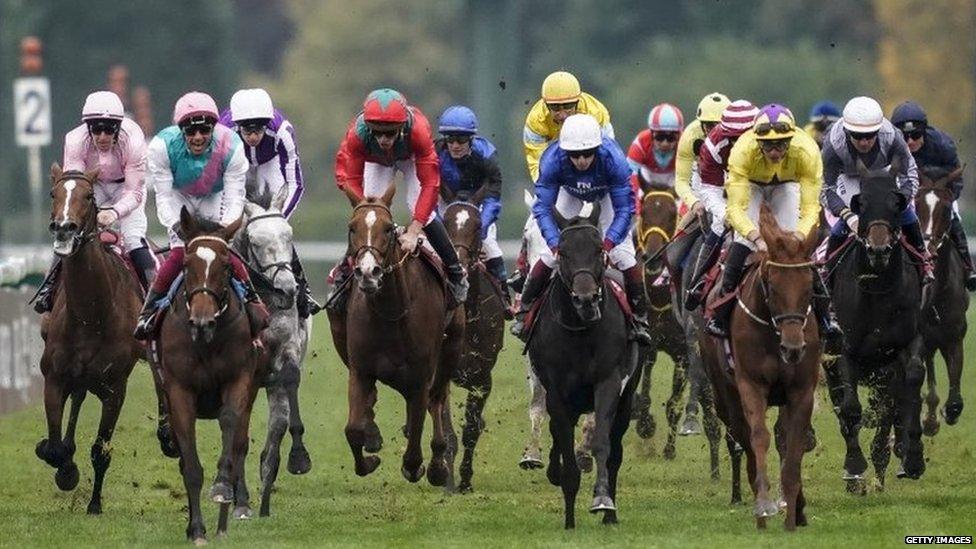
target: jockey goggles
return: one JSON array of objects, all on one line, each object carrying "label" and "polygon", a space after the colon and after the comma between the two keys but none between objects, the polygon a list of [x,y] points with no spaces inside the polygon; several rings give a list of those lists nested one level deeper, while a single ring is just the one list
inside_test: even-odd
[{"label": "jockey goggles", "polygon": [[265,131],[267,127],[267,122],[260,120],[254,121],[246,121],[239,123],[239,127],[242,134],[253,134],[260,133]]},{"label": "jockey goggles", "polygon": [[790,143],[791,138],[782,138],[784,139],[765,140],[759,141],[759,145],[760,149],[764,151],[779,150],[781,151],[787,149]]},{"label": "jockey goggles", "polygon": [[564,111],[573,110],[577,109],[578,105],[578,101],[571,101],[573,102],[561,103],[546,103],[547,109],[552,112]]},{"label": "jockey goggles", "polygon": [[765,136],[773,132],[780,134],[787,134],[793,130],[792,124],[785,122],[766,122],[755,125],[754,132],[757,136]]},{"label": "jockey goggles", "polygon": [[918,140],[924,137],[925,133],[924,129],[916,129],[909,131],[902,131],[903,136],[906,141],[913,140]]},{"label": "jockey goggles", "polygon": [[119,132],[121,125],[121,121],[102,119],[95,119],[87,122],[88,130],[91,135],[97,135],[104,134],[115,135]]},{"label": "jockey goggles", "polygon": [[595,147],[591,149],[582,150],[576,151],[567,151],[566,153],[569,157],[574,159],[591,157],[595,155],[597,150]]},{"label": "jockey goggles", "polygon": [[385,124],[381,125],[377,124],[367,124],[369,131],[373,136],[382,137],[388,137],[390,138],[395,137],[401,133],[403,129],[403,125],[393,125]]},{"label": "jockey goggles", "polygon": [[189,124],[191,125],[186,125],[181,128],[183,133],[187,137],[193,137],[199,134],[204,136],[208,136],[213,132],[214,126],[213,124]]},{"label": "jockey goggles", "polygon": [[449,134],[444,137],[445,142],[450,143],[465,144],[470,143],[472,139],[472,135],[454,134]]},{"label": "jockey goggles", "polygon": [[875,138],[878,136],[878,132],[876,131],[874,132],[868,132],[864,133],[860,132],[848,132],[850,139],[855,142],[867,141]]},{"label": "jockey goggles", "polygon": [[654,141],[667,142],[675,142],[678,138],[678,132],[655,132],[653,137]]}]

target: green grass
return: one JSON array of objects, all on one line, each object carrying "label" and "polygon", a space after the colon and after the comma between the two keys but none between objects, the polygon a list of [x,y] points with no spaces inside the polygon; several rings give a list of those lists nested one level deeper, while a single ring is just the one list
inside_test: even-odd
[{"label": "green grass", "polygon": [[[618,497],[621,525],[608,528],[586,512],[594,475],[585,475],[577,504],[577,530],[562,531],[562,499],[558,489],[547,484],[543,471],[524,472],[517,467],[527,432],[525,368],[516,343],[509,339],[495,371],[495,387],[486,411],[487,430],[478,449],[473,495],[446,496],[425,482],[411,485],[400,476],[400,460],[405,442],[398,432],[405,412],[402,398],[382,387],[377,415],[386,439],[380,468],[370,477],[356,478],[343,433],[346,413],[346,373],[334,353],[323,319],[319,323],[301,391],[313,468],[307,476],[295,477],[282,470],[270,518],[231,523],[228,543],[236,545],[498,546],[601,545],[655,546],[875,546],[903,544],[904,535],[976,535],[976,470],[973,455],[976,448],[974,366],[970,360],[963,387],[968,406],[959,425],[943,428],[934,439],[924,439],[928,470],[921,481],[895,480],[893,462],[884,493],[872,489],[866,497],[847,495],[840,479],[843,445],[835,420],[822,395],[814,421],[822,444],[804,460],[803,471],[810,526],[791,535],[783,531],[781,514],[765,532],[756,532],[751,514],[752,494],[745,488],[746,505],[729,507],[728,459],[722,446],[722,481],[708,481],[706,444],[702,436],[679,439],[677,460],[669,462],[661,458],[664,390],[671,363],[663,358],[655,371],[654,413],[659,426],[656,438],[644,442],[628,431]],[[155,405],[147,366],[140,364],[131,379],[128,399],[113,442],[114,451],[104,493],[104,514],[95,518],[84,514],[92,483],[88,453],[97,420],[97,404],[91,396],[82,411],[76,457],[82,474],[78,489],[68,493],[59,492],[53,482],[53,470],[34,457],[33,446],[45,434],[43,407],[37,406],[0,418],[0,546],[83,546],[184,545],[186,497],[176,461],[162,458],[154,434]],[[252,442],[247,471],[253,495],[257,493],[257,457],[264,442],[267,406],[260,394],[252,420]],[[198,432],[207,490],[215,470],[218,438],[216,422],[201,422]],[[216,504],[204,503],[209,536],[215,532]],[[970,334],[966,355],[974,356],[976,345]],[[945,388],[945,374],[939,362],[941,387]],[[861,435],[867,448],[869,432]],[[455,406],[462,392],[455,391]]]}]

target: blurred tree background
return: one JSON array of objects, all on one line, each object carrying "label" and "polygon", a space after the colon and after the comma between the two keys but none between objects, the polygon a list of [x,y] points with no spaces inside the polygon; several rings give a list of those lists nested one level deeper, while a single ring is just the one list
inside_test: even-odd
[{"label": "blurred tree background", "polygon": [[[682,3],[663,0],[445,0],[428,2],[257,0],[87,2],[0,0],[0,129],[11,144],[0,158],[0,196],[5,234],[14,239],[26,208],[23,153],[12,145],[11,80],[17,76],[17,43],[31,33],[45,41],[45,69],[54,93],[55,144],[45,149],[45,164],[60,157],[59,136],[76,124],[81,104],[88,91],[104,87],[107,68],[116,63],[128,64],[133,85],[144,85],[151,91],[157,130],[168,122],[174,100],[187,89],[207,90],[224,106],[236,87],[265,86],[297,127],[308,188],[295,231],[303,239],[341,239],[348,206],[335,190],[331,167],[341,136],[370,88],[396,86],[433,120],[451,103],[470,103],[481,117],[482,131],[500,148],[508,196],[502,236],[516,238],[525,214],[519,197],[528,179],[521,153],[521,129],[528,106],[537,99],[542,79],[552,70],[567,69],[610,108],[618,140],[624,148],[644,125],[648,108],[662,100],[678,104],[690,121],[699,97],[713,90],[761,103],[776,101],[789,105],[802,123],[812,103],[828,98],[842,105],[851,96],[863,94],[879,97],[888,111],[905,97],[920,101],[929,111],[932,122],[955,136],[967,161],[973,158],[976,57],[976,2],[965,0],[690,0]],[[972,185],[964,194],[972,202]]]}]

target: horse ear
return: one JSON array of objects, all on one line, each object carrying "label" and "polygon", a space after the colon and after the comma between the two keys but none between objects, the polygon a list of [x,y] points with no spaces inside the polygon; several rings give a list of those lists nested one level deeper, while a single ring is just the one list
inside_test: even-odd
[{"label": "horse ear", "polygon": [[565,229],[569,225],[570,221],[561,214],[556,207],[552,207],[552,213],[557,225],[560,230]]},{"label": "horse ear", "polygon": [[586,219],[589,224],[595,227],[599,227],[599,223],[601,211],[601,206],[600,202],[593,202],[592,205],[592,210],[590,214]]},{"label": "horse ear", "polygon": [[458,196],[451,190],[449,186],[445,185],[442,180],[439,188],[441,197],[445,203],[449,204],[455,202]]},{"label": "horse ear", "polygon": [[51,181],[52,185],[59,181],[63,175],[63,171],[60,165],[56,162],[54,162],[51,167]]},{"label": "horse ear", "polygon": [[391,182],[387,189],[380,198],[381,198],[382,203],[388,207],[392,205],[393,198],[395,194],[396,190],[396,185]]},{"label": "horse ear", "polygon": [[483,185],[469,199],[469,202],[476,206],[480,206],[486,196],[487,192],[487,186]]},{"label": "horse ear", "polygon": [[957,168],[947,175],[946,180],[947,183],[956,181],[960,179],[966,167],[966,164],[964,164]]},{"label": "horse ear", "polygon": [[769,208],[766,203],[762,203],[760,209],[760,216],[759,231],[765,241],[770,242],[776,239],[782,232],[777,220],[775,216]]},{"label": "horse ear", "polygon": [[813,257],[820,243],[818,231],[819,225],[819,219],[818,222],[811,228],[804,241],[803,249],[807,252],[807,257]]},{"label": "horse ear", "polygon": [[180,212],[180,225],[181,231],[185,239],[190,239],[199,233],[198,225],[194,217],[184,205]]},{"label": "horse ear", "polygon": [[868,169],[860,158],[858,158],[856,164],[856,169],[859,176],[862,182],[867,176],[868,174]]},{"label": "horse ear", "polygon": [[260,211],[261,207],[255,203],[249,202],[245,202],[244,209],[245,214],[249,218],[259,215],[264,212]]},{"label": "horse ear", "polygon": [[93,184],[93,185],[98,182],[98,177],[100,172],[100,168],[96,167],[95,169],[89,170],[85,172],[85,178]]},{"label": "horse ear", "polygon": [[854,214],[859,215],[861,213],[860,194],[856,194],[851,197],[850,205],[850,209]]},{"label": "horse ear", "polygon": [[349,185],[345,185],[341,188],[349,200],[351,205],[355,207],[362,202],[363,198],[353,189]]},{"label": "horse ear", "polygon": [[272,199],[270,203],[270,209],[276,211],[280,213],[284,210],[285,205],[288,195],[288,185],[282,185]]},{"label": "horse ear", "polygon": [[237,219],[227,226],[220,230],[220,234],[222,238],[228,242],[232,240],[240,228],[243,222],[243,214],[237,218]]},{"label": "horse ear", "polygon": [[898,212],[904,211],[907,207],[909,203],[909,197],[905,194],[901,192],[895,192],[898,203]]}]

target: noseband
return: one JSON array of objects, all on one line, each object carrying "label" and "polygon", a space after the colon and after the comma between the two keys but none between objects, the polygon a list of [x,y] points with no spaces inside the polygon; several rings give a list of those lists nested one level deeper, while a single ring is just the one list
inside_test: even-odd
[{"label": "noseband", "polygon": [[[260,272],[270,279],[273,287],[276,277],[280,271],[284,271],[293,272],[291,261],[283,261],[266,264],[261,263],[248,237],[247,248],[247,252]],[[275,212],[271,212],[262,214],[249,218],[245,227],[245,234],[247,234],[247,228],[254,222],[264,219],[285,219],[283,214]],[[266,273],[273,268],[274,270],[269,277]]]},{"label": "noseband", "polygon": [[[558,274],[572,297],[578,297],[573,290],[573,284],[578,276],[582,275],[586,275],[592,278],[597,287],[597,294],[598,300],[602,302],[603,296],[602,271],[599,276],[593,270],[582,268],[574,271],[568,274],[568,280],[565,275],[560,269]],[[582,224],[568,227],[562,230],[560,240],[562,241],[566,233],[575,230],[589,229],[597,232],[598,236],[602,234],[598,228],[588,224]],[[606,252],[602,252],[604,265],[607,260]]]},{"label": "noseband", "polygon": [[[812,306],[808,305],[806,311],[802,313],[798,312],[790,312],[777,315],[770,315],[770,321],[765,320],[754,313],[740,298],[737,298],[738,305],[751,319],[760,324],[768,327],[772,327],[777,334],[780,334],[780,325],[789,322],[800,323],[805,325]],[[764,265],[771,268],[792,269],[813,268],[814,262],[810,261],[795,263],[783,263],[766,259],[758,266],[760,286],[768,306],[769,293],[768,288],[768,284],[765,278],[761,276],[761,270]],[[815,272],[813,276],[818,276]]]},{"label": "noseband", "polygon": [[[395,263],[389,265],[389,255],[395,250],[396,238],[390,238],[385,250],[379,248],[370,244],[365,244],[358,247],[353,255],[353,261],[358,262],[364,253],[370,251],[374,252],[383,263],[381,266],[382,275],[386,275],[400,267],[411,254],[405,254]],[[392,212],[386,205],[378,203],[361,203],[354,207],[353,212],[354,216],[358,210],[366,208],[376,208],[386,213],[392,219]],[[419,244],[417,249],[419,252]]]},{"label": "noseband", "polygon": [[97,231],[97,210],[94,192],[94,182],[90,180],[81,173],[71,172],[63,173],[53,186],[54,187],[63,186],[66,181],[77,179],[81,179],[87,182],[92,188],[92,195],[87,199],[90,204],[86,218],[84,220],[84,226],[71,237],[74,242],[72,254],[76,253],[80,249],[89,242]]},{"label": "noseband", "polygon": [[[641,229],[638,235],[638,247],[642,250],[645,248],[647,240],[651,235],[656,234],[660,236],[666,245],[672,238],[677,229],[678,217],[676,216],[675,226],[670,234],[663,228],[659,226],[651,226],[643,229],[643,220],[641,220]],[[666,198],[676,205],[678,204],[675,198],[670,192],[662,191],[653,191],[647,193],[643,196],[641,201],[642,207],[647,200],[652,197],[661,197]]]},{"label": "noseband", "polygon": [[[192,298],[198,294],[210,295],[218,305],[218,309],[214,316],[217,320],[226,311],[229,305],[227,284],[224,285],[223,291],[219,294],[206,286],[206,279],[204,285],[190,290],[184,285],[185,298],[187,311],[189,312]],[[208,235],[203,235],[192,239],[186,246],[187,254],[189,249],[194,243],[201,242],[216,242],[222,244],[226,250],[230,253],[229,246],[227,242],[220,237]]]}]

